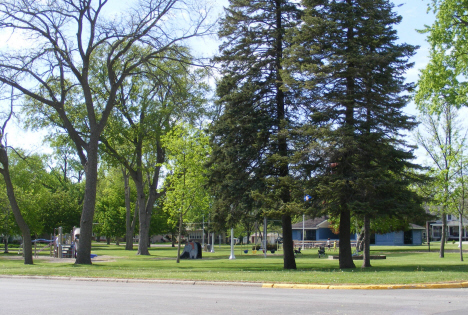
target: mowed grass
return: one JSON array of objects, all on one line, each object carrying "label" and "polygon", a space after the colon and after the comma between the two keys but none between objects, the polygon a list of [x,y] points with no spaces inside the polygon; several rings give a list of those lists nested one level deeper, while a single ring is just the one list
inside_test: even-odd
[{"label": "mowed grass", "polygon": [[[177,249],[166,246],[155,246],[150,249],[151,256],[138,256],[135,251],[126,251],[123,244],[119,246],[94,243],[92,253],[99,255],[91,265],[74,265],[73,260],[49,260],[46,252],[34,259],[34,265],[24,265],[16,250],[11,250],[9,254],[0,254],[0,275],[31,275],[79,277],[150,279],[162,279],[222,281],[257,282],[315,284],[405,284],[462,281],[468,281],[468,263],[460,261],[457,245],[447,244],[445,258],[439,258],[437,244],[431,244],[431,252],[427,252],[427,246],[405,246],[393,247],[375,246],[371,247],[371,255],[387,255],[387,260],[371,260],[372,267],[363,269],[359,260],[354,260],[357,268],[340,270],[338,260],[329,260],[325,258],[318,258],[317,249],[303,250],[303,254],[298,254],[296,260],[297,270],[283,270],[283,259],[280,251],[273,255],[269,253],[267,259],[261,254],[253,255],[250,246],[237,246],[235,252],[236,260],[229,260],[230,250],[228,246],[215,246],[215,253],[203,253],[203,259],[193,260],[182,260],[178,265],[176,261]],[[246,249],[250,249],[248,255],[242,252]]]}]

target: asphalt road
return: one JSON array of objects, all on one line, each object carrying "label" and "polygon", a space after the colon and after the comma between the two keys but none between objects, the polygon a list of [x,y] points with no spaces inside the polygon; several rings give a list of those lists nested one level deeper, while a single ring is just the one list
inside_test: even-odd
[{"label": "asphalt road", "polygon": [[270,289],[255,287],[142,283],[102,282],[7,278],[0,278],[0,314],[32,314],[36,315],[47,314],[175,314],[327,314],[468,314],[468,289],[385,290],[310,290]]}]

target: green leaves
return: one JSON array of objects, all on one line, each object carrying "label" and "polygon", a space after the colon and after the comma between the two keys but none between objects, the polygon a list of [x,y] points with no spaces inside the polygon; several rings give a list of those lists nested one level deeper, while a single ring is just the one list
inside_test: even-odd
[{"label": "green leaves", "polygon": [[283,75],[287,87],[292,91],[299,90],[297,102],[307,104],[309,116],[302,130],[307,134],[310,140],[299,162],[311,178],[307,183],[306,192],[314,197],[315,207],[336,215],[348,210],[358,216],[369,215],[374,217],[395,215],[401,217],[421,212],[420,200],[410,188],[410,184],[423,179],[410,175],[411,170],[419,168],[409,161],[414,158],[411,147],[399,136],[402,132],[410,130],[416,126],[414,119],[401,112],[408,101],[407,94],[414,85],[404,83],[404,72],[413,65],[407,61],[415,52],[416,47],[406,44],[397,44],[397,34],[393,27],[402,19],[393,10],[393,4],[387,0],[329,1],[311,0],[304,2],[303,23],[288,31],[287,37],[291,44],[285,51]]},{"label": "green leaves", "polygon": [[173,215],[174,220],[178,221],[180,213],[183,216],[188,215],[192,219],[200,219],[202,214],[207,213],[211,202],[211,197],[205,188],[207,179],[206,176],[207,169],[206,164],[209,158],[211,151],[209,144],[209,138],[203,130],[196,129],[188,124],[182,124],[176,126],[170,133],[163,137],[162,142],[166,150],[166,155],[167,161],[165,164],[168,174],[165,181],[166,195],[164,203],[164,210]]},{"label": "green leaves", "polygon": [[421,111],[425,111],[442,113],[443,103],[447,102],[458,108],[467,104],[468,87],[467,83],[468,69],[468,26],[466,18],[466,12],[468,5],[465,1],[455,0],[433,0],[429,7],[436,15],[436,20],[432,26],[428,26],[423,32],[428,33],[428,41],[430,45],[430,61],[424,70],[422,70],[415,99],[416,103]]}]

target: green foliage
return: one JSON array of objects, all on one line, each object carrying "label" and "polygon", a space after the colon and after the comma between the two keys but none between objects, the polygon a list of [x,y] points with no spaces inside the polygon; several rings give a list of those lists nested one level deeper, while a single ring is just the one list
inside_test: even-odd
[{"label": "green foliage", "polygon": [[126,219],[126,213],[124,189],[124,182],[121,171],[117,168],[112,168],[107,171],[105,176],[98,183],[96,210],[94,220],[95,225],[93,231],[99,235],[102,235],[108,237],[121,237],[125,235]]},{"label": "green foliage", "polygon": [[[103,136],[104,144],[101,148],[107,153],[105,157],[109,163],[120,164],[135,169],[137,164],[142,163],[139,167],[143,167],[145,172],[153,173],[160,162],[156,161],[157,151],[160,147],[160,138],[165,134],[170,132],[176,121],[181,120],[195,122],[206,114],[206,94],[210,88],[203,82],[207,74],[205,70],[188,71],[185,65],[193,61],[186,47],[174,47],[168,52],[160,54],[162,60],[154,61],[150,67],[142,67],[138,69],[140,73],[125,81],[118,95],[119,99],[116,105],[116,110],[112,114]],[[96,82],[102,87],[100,91],[107,91],[106,82]],[[134,48],[134,54],[138,55],[141,48]],[[106,71],[97,66],[96,72]],[[106,99],[104,94],[101,99]]]},{"label": "green foliage", "polygon": [[203,130],[196,129],[189,125],[185,124],[176,126],[172,131],[163,138],[163,145],[166,150],[167,163],[165,164],[168,172],[165,183],[166,190],[166,194],[164,202],[164,211],[170,214],[173,221],[178,222],[179,217],[185,216],[189,221],[201,221],[202,214],[206,214],[211,203],[211,197],[205,189],[206,181],[206,169],[205,165],[210,155],[209,139]]},{"label": "green foliage", "polygon": [[16,224],[15,219],[11,210],[10,204],[8,199],[6,190],[2,182],[0,193],[0,234],[4,236],[11,235],[19,234],[19,230]]},{"label": "green foliage", "polygon": [[410,185],[423,179],[411,171],[420,167],[410,162],[414,157],[412,149],[401,136],[403,131],[411,130],[416,124],[413,117],[409,117],[402,112],[408,101],[408,96],[403,93],[413,90],[413,85],[404,83],[403,72],[411,67],[408,58],[414,54],[416,47],[406,44],[396,44],[397,36],[392,26],[400,22],[401,17],[393,12],[393,4],[386,0],[332,1],[309,0],[304,2],[305,7],[303,19],[304,23],[289,32],[292,44],[287,53],[284,64],[284,78],[290,90],[305,90],[299,101],[311,104],[308,125],[301,130],[310,139],[307,149],[302,151],[302,168],[312,173],[305,192],[313,197],[314,206],[331,214],[338,215],[344,211],[350,211],[356,215],[389,216],[403,217],[415,212],[422,212],[421,199],[410,189]]},{"label": "green foliage", "polygon": [[447,102],[456,107],[466,106],[467,102],[468,88],[467,75],[468,77],[468,60],[467,56],[468,48],[468,26],[466,22],[466,12],[468,5],[465,1],[455,0],[432,0],[429,5],[429,9],[435,13],[436,19],[433,25],[427,27],[420,32],[428,33],[427,41],[430,43],[430,59],[425,69],[422,70],[415,99],[416,103],[420,109],[425,109],[431,112],[441,113],[445,102]]},{"label": "green foliage", "polygon": [[224,43],[220,46],[221,55],[214,59],[220,64],[222,77],[217,86],[218,103],[222,108],[222,114],[211,127],[213,153],[210,173],[210,186],[215,197],[214,210],[214,220],[222,226],[226,223],[231,227],[245,216],[252,217],[264,215],[275,216],[294,213],[297,209],[290,204],[291,200],[290,191],[296,184],[289,171],[291,162],[288,146],[292,146],[293,138],[289,135],[295,127],[295,122],[300,110],[296,108],[291,93],[285,93],[281,90],[282,80],[280,75],[283,48],[288,44],[283,39],[285,31],[296,24],[300,11],[294,1],[245,1],[237,0],[231,2],[221,23],[219,34]]},{"label": "green foliage", "polygon": [[[430,169],[428,173],[434,180],[430,185],[422,189],[423,193],[432,197],[430,208],[432,212],[441,215],[443,224],[440,257],[444,257],[444,248],[446,213],[457,213],[461,218],[465,212],[467,161],[466,152],[466,130],[456,121],[457,115],[457,108],[467,105],[468,85],[467,77],[468,73],[468,25],[466,19],[466,12],[468,8],[466,1],[452,0],[432,0],[429,5],[429,9],[435,13],[436,17],[435,23],[420,32],[428,33],[428,41],[430,45],[430,60],[426,67],[421,73],[415,100],[422,114],[425,131],[418,134],[418,142],[424,147],[430,158]],[[462,247],[460,245],[460,256],[463,261]]]},{"label": "green foliage", "polygon": [[[49,171],[46,162],[48,161],[47,156],[31,155],[24,158],[19,156],[15,153],[11,151],[10,158],[10,169],[12,181],[14,186],[18,204],[27,223],[33,235],[39,235],[43,233],[50,235],[57,227],[62,226],[65,231],[71,230],[73,226],[79,226],[81,207],[84,191],[83,184],[76,183],[69,181],[65,182],[61,181],[61,177],[56,177],[55,168]],[[9,204],[7,199],[0,198],[3,210],[9,209]],[[4,183],[0,181],[0,186],[5,193]],[[9,233],[17,233],[20,232],[16,228]]]},{"label": "green foliage", "polygon": [[[189,50],[183,47],[175,46],[169,50],[159,53],[160,60],[156,60],[150,65],[142,66],[132,78],[124,82],[118,94],[118,100],[115,111],[110,116],[108,125],[101,138],[102,143],[101,148],[105,153],[103,157],[112,166],[120,165],[126,168],[138,192],[137,202],[139,209],[139,230],[140,236],[139,249],[143,254],[147,254],[146,237],[150,230],[159,230],[153,226],[159,220],[152,220],[153,210],[162,210],[162,197],[165,192],[160,189],[160,179],[163,175],[162,168],[166,160],[166,150],[162,144],[162,138],[169,133],[178,121],[196,121],[202,118],[206,111],[206,95],[208,88],[204,81],[207,74],[205,70],[188,70],[186,65],[192,62]],[[107,81],[103,80],[97,82],[105,94]],[[142,52],[143,48],[134,48],[133,53],[136,57]],[[98,73],[107,70],[95,65]]]}]

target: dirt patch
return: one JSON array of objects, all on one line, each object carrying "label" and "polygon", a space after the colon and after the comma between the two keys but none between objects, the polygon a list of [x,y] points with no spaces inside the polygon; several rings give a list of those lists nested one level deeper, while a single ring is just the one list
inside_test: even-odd
[{"label": "dirt patch", "polygon": [[[46,261],[52,263],[71,263],[71,264],[75,262],[75,258],[57,258],[49,256],[39,256],[37,257],[33,257],[34,262],[35,261]],[[116,260],[115,258],[111,256],[102,255],[92,259],[92,263],[99,262],[115,262]],[[23,260],[24,258],[20,255],[15,256],[11,255],[13,256],[1,256],[0,255],[1,259],[10,260]]]}]

